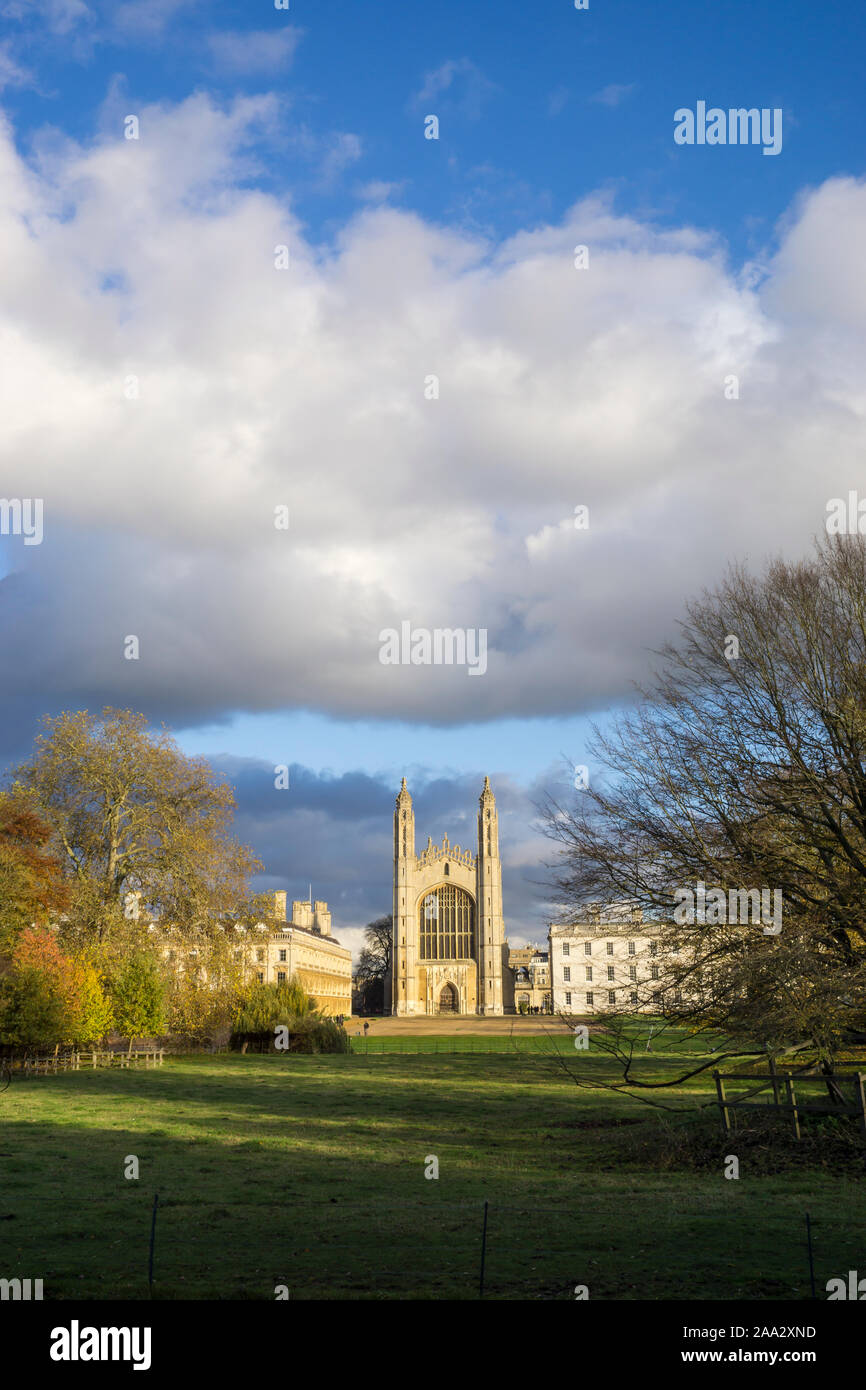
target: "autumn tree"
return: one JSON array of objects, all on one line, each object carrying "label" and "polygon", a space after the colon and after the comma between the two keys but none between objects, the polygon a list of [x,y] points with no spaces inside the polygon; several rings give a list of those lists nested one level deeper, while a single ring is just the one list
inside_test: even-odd
[{"label": "autumn tree", "polygon": [[152,952],[146,949],[139,949],[127,955],[110,981],[110,990],[114,1011],[115,1026],[121,1035],[129,1039],[129,1051],[131,1054],[135,1038],[156,1036],[163,1032],[166,1021],[167,980],[161,963]]},{"label": "autumn tree", "polygon": [[228,1039],[233,1012],[245,986],[243,939],[232,930],[212,932],[203,932],[181,939],[178,933],[169,932],[169,963],[173,968],[169,979],[166,1006],[168,1031],[199,1044]]},{"label": "autumn tree", "polygon": [[[550,799],[543,808],[545,828],[560,850],[553,868],[563,921],[584,921],[588,904],[626,901],[641,908],[662,934],[666,970],[659,985],[659,1011],[672,1022],[723,1030],[730,1055],[757,1048],[811,1050],[828,1070],[841,1045],[866,1019],[866,539],[860,536],[819,539],[812,556],[798,562],[774,561],[759,576],[734,566],[717,589],[689,605],[679,640],[663,648],[653,683],[605,735],[596,730],[590,753],[601,771],[570,807]],[[781,930],[722,916],[718,907],[699,920],[674,921],[685,890],[700,884],[729,896],[754,887],[781,894]]]},{"label": "autumn tree", "polygon": [[51,849],[52,827],[21,798],[0,793],[0,957],[13,950],[20,931],[34,923],[46,924],[50,916],[60,911],[68,904],[69,896],[63,881],[61,866]]},{"label": "autumn tree", "polygon": [[31,1047],[86,1046],[99,1040],[109,1032],[112,1021],[111,1006],[105,994],[101,972],[92,960],[72,957],[63,950],[54,931],[28,926],[19,933],[9,968],[0,982],[0,1035],[4,1042]]},{"label": "autumn tree", "polygon": [[143,714],[107,708],[98,716],[82,711],[44,718],[44,731],[37,738],[33,757],[14,772],[14,789],[51,828],[72,887],[74,908],[69,914],[73,924],[89,936],[105,939],[135,910],[170,921],[183,932],[221,918],[234,920],[248,902],[248,879],[260,866],[249,849],[236,844],[230,832],[235,801],[229,784],[217,777],[205,759],[185,756],[166,731],[150,732]]}]

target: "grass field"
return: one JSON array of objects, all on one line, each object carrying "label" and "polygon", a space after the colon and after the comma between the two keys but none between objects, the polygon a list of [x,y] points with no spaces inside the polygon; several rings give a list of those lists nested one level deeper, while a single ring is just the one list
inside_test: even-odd
[{"label": "grass field", "polygon": [[[291,1298],[478,1298],[483,1204],[489,1202],[485,1297],[535,1299],[573,1298],[578,1283],[600,1299],[804,1299],[810,1295],[803,1214],[812,1213],[819,1297],[827,1279],[866,1265],[866,1184],[857,1170],[842,1178],[813,1164],[760,1175],[745,1152],[738,1182],[723,1178],[723,1154],[738,1152],[737,1138],[717,1137],[718,1165],[698,1172],[658,1158],[659,1115],[618,1094],[577,1089],[536,1039],[479,1038],[475,1049],[403,1056],[398,1048],[322,1057],[193,1056],[168,1058],[162,1070],[84,1070],[13,1083],[0,1097],[0,1277],[44,1278],[45,1298],[273,1298],[276,1284],[287,1284]],[[710,1097],[706,1079],[667,1097],[688,1109],[666,1123],[694,1125],[695,1104]],[[152,1295],[147,1280],[153,1193],[159,1192]],[[579,1059],[584,1074],[610,1077],[610,1062],[590,1053]],[[657,1078],[678,1063],[670,1050],[646,1060]],[[129,1155],[139,1159],[139,1180],[122,1175]],[[438,1158],[439,1180],[424,1177],[428,1154]],[[673,1050],[687,1056],[691,1044],[681,1038]]]}]

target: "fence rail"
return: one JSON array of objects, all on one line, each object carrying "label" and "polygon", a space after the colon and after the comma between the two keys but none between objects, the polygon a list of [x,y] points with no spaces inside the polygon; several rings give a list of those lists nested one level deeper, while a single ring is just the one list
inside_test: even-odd
[{"label": "fence rail", "polygon": [[111,1066],[148,1068],[163,1066],[164,1049],[145,1049],[126,1052],[103,1050],[74,1051],[43,1056],[27,1056],[7,1059],[6,1064],[11,1070],[20,1070],[25,1075],[46,1075],[64,1071]]},{"label": "fence rail", "polygon": [[[765,1111],[769,1107],[778,1112],[790,1115],[795,1139],[801,1140],[800,1117],[807,1114],[846,1115],[859,1117],[862,1136],[866,1142],[866,1092],[863,1072],[835,1072],[827,1075],[812,1065],[793,1071],[778,1071],[771,1059],[767,1076],[751,1072],[712,1073],[716,1085],[717,1101],[725,1131],[732,1132],[732,1113],[739,1109],[759,1108]],[[837,1100],[809,1101],[797,1096],[794,1083],[804,1081],[834,1084],[840,1093],[844,1083],[851,1083],[853,1094],[852,1102]],[[725,1084],[730,1081],[750,1081],[754,1083],[751,1089],[735,1097],[727,1093]],[[754,1099],[764,1093],[766,1099]]]}]

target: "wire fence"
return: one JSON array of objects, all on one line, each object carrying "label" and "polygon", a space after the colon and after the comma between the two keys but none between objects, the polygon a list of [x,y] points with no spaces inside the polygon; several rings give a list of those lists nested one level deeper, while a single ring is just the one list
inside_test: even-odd
[{"label": "wire fence", "polygon": [[402,1037],[398,1036],[370,1037],[353,1034],[349,1036],[350,1052],[367,1056],[445,1055],[496,1055],[520,1053],[527,1055],[550,1054],[556,1050],[573,1051],[573,1039],[568,1033],[559,1032],[554,1034],[514,1037],[508,1034],[487,1036],[471,1035]]},{"label": "wire fence", "polygon": [[658,1199],[623,1226],[607,1199],[589,1201],[582,1210],[543,1203],[515,1205],[494,1200],[450,1202],[431,1193],[430,1200],[253,1200],[220,1204],[186,1193],[128,1191],[122,1197],[85,1199],[71,1208],[54,1193],[41,1196],[39,1219],[51,1218],[51,1274],[33,1268],[34,1253],[21,1250],[20,1237],[0,1242],[0,1274],[43,1278],[46,1298],[277,1298],[514,1299],[543,1301],[582,1298],[826,1299],[826,1282],[865,1266],[862,1231],[846,1217],[817,1216],[797,1207],[770,1212],[741,1198],[687,1203]]}]

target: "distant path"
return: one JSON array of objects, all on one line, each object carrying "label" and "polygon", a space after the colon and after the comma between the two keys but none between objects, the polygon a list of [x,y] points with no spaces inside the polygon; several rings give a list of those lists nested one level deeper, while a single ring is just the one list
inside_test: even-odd
[{"label": "distant path", "polygon": [[[441,1016],[409,1018],[392,1017],[369,1019],[368,1037],[441,1035],[509,1035],[513,1030],[514,1036],[539,1035],[571,1031],[553,1016],[528,1016],[479,1017],[473,1015]],[[364,1018],[353,1017],[346,1024],[346,1030],[352,1035],[363,1031]]]}]

